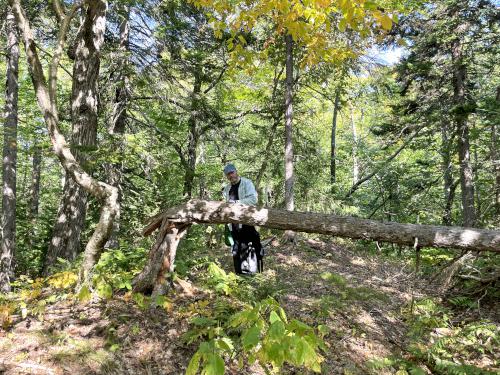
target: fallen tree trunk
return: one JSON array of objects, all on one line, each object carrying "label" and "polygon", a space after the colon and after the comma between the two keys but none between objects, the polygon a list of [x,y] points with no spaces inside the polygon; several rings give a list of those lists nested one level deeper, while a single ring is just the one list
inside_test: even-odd
[{"label": "fallen tree trunk", "polygon": [[491,251],[500,252],[500,231],[471,228],[380,222],[372,220],[310,212],[300,212],[261,208],[235,203],[226,203],[213,201],[191,200],[185,204],[168,209],[154,217],[142,232],[146,237],[160,227],[157,239],[150,253],[148,261],[144,269],[134,280],[134,290],[140,292],[164,293],[168,287],[166,274],[173,271],[177,245],[191,223],[239,223],[291,231],[329,234],[334,236],[394,243],[412,246],[417,242],[419,247],[436,247],[460,249],[471,251]]},{"label": "fallen tree trunk", "polygon": [[413,224],[405,224],[393,222],[382,222],[360,218],[332,215],[320,213],[290,211],[249,206],[237,203],[233,204],[213,201],[192,200],[185,204],[169,209],[153,218],[143,232],[146,237],[161,225],[161,221],[165,218],[169,221],[179,223],[238,223],[262,226],[270,228],[312,233],[329,234],[334,236],[377,241],[413,246],[417,237],[419,247],[433,247],[450,248],[477,251],[491,251],[500,252],[500,231],[471,228]]}]

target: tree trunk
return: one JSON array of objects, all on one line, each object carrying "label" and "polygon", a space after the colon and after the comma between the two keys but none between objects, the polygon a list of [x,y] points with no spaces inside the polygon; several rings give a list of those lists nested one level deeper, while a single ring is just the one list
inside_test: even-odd
[{"label": "tree trunk", "polygon": [[[198,198],[203,200],[207,199],[211,199],[210,197],[210,193],[207,187],[206,177],[203,173],[199,178],[199,191]],[[200,143],[200,149],[199,162],[201,165],[205,164],[205,148],[202,140]]]},{"label": "tree trunk", "polygon": [[[498,143],[497,124],[492,120],[491,127],[491,158],[493,166],[493,174],[495,177],[494,187],[495,191],[495,211],[497,218],[500,218],[500,158],[498,154],[497,147]],[[500,108],[500,86],[497,87],[496,102]]]},{"label": "tree trunk", "polygon": [[42,151],[41,147],[37,142],[33,147],[32,166],[31,185],[29,194],[30,198],[29,203],[27,209],[27,217],[30,224],[31,229],[31,233],[29,235],[29,249],[33,249],[37,240],[36,223],[39,211],[40,189],[40,184],[42,164]]},{"label": "tree trunk", "polygon": [[336,137],[337,119],[339,110],[340,98],[340,89],[337,89],[335,96],[334,106],[333,111],[332,125],[331,136],[331,144],[330,167],[330,181],[332,188],[336,181]]},{"label": "tree trunk", "polygon": [[195,74],[194,81],[193,90],[191,98],[191,109],[188,124],[189,129],[188,138],[188,148],[185,168],[184,185],[184,197],[190,199],[192,196],[194,185],[194,180],[196,168],[197,150],[200,135],[198,127],[199,105],[201,89],[201,78],[199,74]]},{"label": "tree trunk", "polygon": [[32,224],[38,215],[39,209],[40,187],[41,172],[42,162],[42,150],[40,145],[35,144],[33,148],[32,167],[32,171],[30,193],[30,201],[28,209],[28,216]]},{"label": "tree trunk", "polygon": [[352,103],[352,102],[349,103],[350,109],[350,119],[353,138],[352,152],[353,162],[353,184],[355,184],[359,179],[359,167],[357,155],[357,146],[358,140],[355,121],[354,118],[354,109]]},{"label": "tree trunk", "polygon": [[450,138],[448,123],[444,122],[441,127],[441,150],[442,162],[443,180],[444,210],[442,218],[442,224],[447,226],[451,225],[452,218],[451,214],[454,194],[454,188],[452,192],[453,181],[452,168],[453,166],[451,157],[452,141]]},{"label": "tree trunk", "polygon": [[[83,21],[77,34],[71,98],[72,136],[71,150],[78,163],[84,166],[88,163],[88,158],[85,153],[86,149],[96,147],[97,141],[98,96],[98,81],[100,66],[100,49],[104,41],[105,19],[107,3],[99,0],[93,0],[87,7]],[[53,236],[47,252],[46,262],[44,266],[44,274],[48,273],[49,267],[53,266],[58,258],[74,260],[80,251],[80,237],[84,226],[87,207],[87,192],[71,178],[71,173],[67,172],[65,185],[62,199],[53,231]]]},{"label": "tree trunk", "polygon": [[5,115],[4,130],[3,160],[2,167],[3,185],[2,204],[2,231],[0,257],[0,292],[9,292],[11,288],[10,285],[10,278],[13,272],[12,265],[16,247],[15,237],[16,233],[16,179],[17,157],[17,134],[18,112],[18,91],[19,41],[18,32],[13,15],[9,7],[7,12],[6,27],[7,38],[6,63]]},{"label": "tree trunk", "polygon": [[[84,170],[76,159],[67,143],[65,138],[58,128],[59,122],[56,97],[57,91],[57,72],[60,59],[63,52],[64,44],[71,19],[80,7],[81,3],[74,3],[61,25],[59,30],[57,46],[54,52],[49,68],[49,79],[47,83],[37,51],[36,44],[33,37],[33,33],[21,7],[20,0],[8,0],[13,9],[18,26],[23,35],[26,55],[38,103],[44,118],[54,151],[66,172],[70,172],[73,179],[89,193],[102,202],[100,219],[85,249],[84,260],[80,274],[80,281],[88,280],[90,270],[98,259],[105,243],[112,229],[112,225],[117,209],[118,190],[112,186],[95,179]],[[105,3],[89,0],[89,6],[94,8]],[[96,24],[104,23],[104,19],[96,20]]]},{"label": "tree trunk", "polygon": [[165,219],[161,224],[159,233],[151,251],[150,251],[148,260],[142,272],[135,277],[133,281],[133,288],[135,292],[150,293],[154,295],[159,294],[164,294],[169,285],[167,285],[167,274],[174,271],[174,265],[177,247],[181,238],[186,234],[189,224],[176,224]]},{"label": "tree trunk", "polygon": [[[129,73],[128,55],[129,47],[129,35],[130,29],[129,25],[130,9],[129,5],[121,5],[117,12],[121,18],[120,27],[120,42],[118,52],[118,61],[117,66],[118,72],[115,84],[116,86],[113,107],[112,120],[109,128],[109,132],[114,138],[115,147],[123,153],[124,152],[123,135],[125,132],[127,120],[127,109],[131,96]],[[117,187],[119,192],[118,199],[118,210],[113,225],[113,229],[109,239],[105,246],[107,248],[119,248],[119,243],[118,238],[120,227],[120,220],[122,196],[122,182],[123,178],[122,163],[110,163],[107,168],[107,178],[110,185]]]},{"label": "tree trunk", "polygon": [[349,217],[310,212],[302,212],[273,209],[267,209],[236,203],[235,204],[213,201],[192,200],[187,203],[167,210],[151,219],[150,224],[143,230],[143,234],[147,236],[160,226],[164,220],[174,223],[182,224],[197,223],[211,223],[215,224],[234,223],[262,226],[276,229],[325,234],[341,237],[369,240],[414,246],[416,237],[420,247],[434,247],[451,248],[478,251],[491,251],[500,252],[500,231],[471,228],[412,224],[405,224],[394,222],[383,222],[353,217]]},{"label": "tree trunk", "polygon": [[258,193],[258,201],[260,205],[264,197],[263,189],[261,187],[262,178],[263,178],[271,155],[271,151],[277,129],[280,119],[279,117],[274,117],[273,122],[271,129],[265,149],[263,155],[263,160],[258,172],[257,177],[255,181],[255,186]]},{"label": "tree trunk", "polygon": [[294,210],[294,175],[292,134],[293,104],[293,40],[291,35],[287,34],[285,37],[286,51],[286,80],[285,103],[285,206],[287,210],[292,211]]},{"label": "tree trunk", "polygon": [[270,103],[270,111],[272,115],[273,122],[271,127],[270,132],[263,156],[263,160],[255,181],[255,186],[258,193],[258,203],[261,204],[264,200],[267,204],[267,193],[263,191],[266,189],[261,187],[261,183],[268,165],[271,152],[278,126],[283,115],[283,106],[281,101],[278,97],[278,87],[283,71],[283,67],[276,67],[274,75],[272,93]]},{"label": "tree trunk", "polygon": [[461,189],[463,212],[463,226],[475,226],[476,216],[474,201],[474,180],[470,157],[469,129],[467,120],[466,99],[466,67],[463,60],[461,43],[459,39],[454,39],[452,46],[452,56],[454,65],[453,78],[454,93],[455,115],[456,127],[458,139],[458,152],[460,167],[460,173]]}]

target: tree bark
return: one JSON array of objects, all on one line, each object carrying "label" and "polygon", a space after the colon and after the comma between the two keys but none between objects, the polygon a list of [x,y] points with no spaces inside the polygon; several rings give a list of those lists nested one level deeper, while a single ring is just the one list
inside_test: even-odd
[{"label": "tree bark", "polygon": [[[71,9],[65,17],[60,27],[56,48],[49,66],[49,79],[47,83],[38,54],[32,31],[21,7],[19,0],[8,0],[12,7],[19,28],[23,36],[27,60],[38,103],[44,118],[54,151],[65,170],[70,173],[72,178],[89,193],[102,202],[101,212],[99,221],[85,249],[84,261],[80,275],[80,281],[88,280],[89,273],[98,258],[111,231],[116,211],[118,192],[116,188],[94,178],[85,171],[76,159],[67,143],[65,138],[58,128],[59,122],[57,106],[57,69],[62,54],[69,25],[72,18],[81,5],[80,3],[74,3]],[[95,6],[94,2],[90,0],[90,6]]]},{"label": "tree bark", "polygon": [[333,111],[332,125],[331,136],[331,142],[330,165],[330,181],[332,188],[336,181],[336,137],[337,119],[339,110],[340,100],[340,89],[337,89],[335,96],[334,106]]},{"label": "tree bark", "polygon": [[354,109],[352,103],[352,102],[349,103],[350,111],[350,117],[351,127],[353,138],[352,152],[353,164],[353,184],[355,184],[359,179],[359,165],[357,155],[357,146],[358,140],[356,126],[354,118]]},{"label": "tree bark", "polygon": [[16,236],[16,179],[17,157],[17,135],[18,113],[18,95],[19,87],[18,83],[19,63],[19,41],[18,32],[12,12],[9,7],[7,14],[6,24],[7,42],[5,109],[4,136],[2,171],[3,181],[2,208],[2,231],[0,257],[0,292],[9,292],[11,288],[10,285],[10,278],[13,272],[12,266],[16,247],[15,234]]},{"label": "tree bark", "polygon": [[455,118],[458,140],[458,152],[460,167],[460,173],[461,191],[463,211],[463,226],[475,226],[476,214],[474,202],[474,180],[470,157],[470,151],[469,128],[467,120],[466,99],[466,66],[463,60],[461,42],[457,37],[452,44],[452,55],[454,67],[453,74],[454,97],[455,111]]},{"label": "tree bark", "polygon": [[[500,158],[498,154],[497,148],[498,142],[498,136],[497,131],[498,125],[492,120],[491,127],[491,158],[493,166],[493,173],[495,177],[494,187],[495,191],[495,211],[497,218],[500,218]],[[496,102],[500,108],[500,86],[497,87]]]},{"label": "tree bark", "polygon": [[192,200],[185,204],[168,209],[162,213],[154,217],[143,231],[143,235],[148,235],[158,228],[164,220],[174,223],[184,224],[193,223],[237,223],[262,226],[276,229],[325,234],[334,236],[394,243],[404,245],[413,246],[417,237],[420,247],[437,247],[478,251],[491,251],[500,252],[500,231],[471,228],[412,224],[405,224],[393,222],[383,222],[353,217],[349,217],[309,212],[293,212],[276,209],[266,209],[237,203],[233,204],[213,201]]},{"label": "tree bark", "polygon": [[[123,136],[125,132],[127,121],[127,110],[131,95],[128,58],[130,26],[129,25],[130,9],[129,5],[121,4],[117,12],[121,18],[120,27],[120,39],[118,51],[118,59],[117,68],[118,72],[115,83],[116,87],[111,124],[110,123],[109,132],[114,138],[114,146],[123,153],[124,149]],[[121,204],[123,196],[122,183],[123,178],[122,163],[110,163],[107,168],[107,179],[109,184],[118,188],[118,208],[113,225],[113,228],[109,239],[105,246],[107,248],[119,248],[118,236],[120,228]]]},{"label": "tree bark", "polygon": [[[207,184],[205,174],[201,174],[199,178],[199,191],[198,198],[203,200],[207,199],[211,199],[210,196],[210,192],[207,187]],[[202,140],[200,143],[199,162],[201,165],[205,164],[205,148]]]},{"label": "tree bark", "polygon": [[452,140],[450,137],[450,131],[448,123],[444,122],[441,127],[441,152],[442,160],[443,182],[443,195],[444,207],[442,219],[442,224],[447,226],[451,225],[452,219],[452,207],[454,195],[452,170],[453,166],[451,156],[452,144]]},{"label": "tree bark", "polygon": [[267,167],[271,153],[272,148],[278,125],[280,121],[279,117],[274,117],[267,143],[263,155],[264,158],[258,172],[255,184],[256,189],[258,192],[258,200],[260,205],[264,196],[264,194],[261,187],[262,179],[267,168]]},{"label": "tree bark", "polygon": [[30,193],[30,201],[28,209],[28,216],[31,222],[37,217],[39,212],[40,190],[40,184],[42,164],[42,150],[40,145],[35,144],[33,148],[32,167],[32,171]]},{"label": "tree bark", "polygon": [[258,193],[258,203],[261,204],[264,199],[267,203],[267,197],[262,188],[261,183],[268,165],[270,156],[276,133],[278,126],[283,115],[283,106],[280,99],[277,103],[278,90],[278,86],[284,69],[276,67],[274,75],[272,93],[270,103],[270,110],[273,122],[271,127],[270,132],[263,156],[263,160],[258,172],[255,182],[255,186]]},{"label": "tree bark", "polygon": [[294,184],[293,145],[292,140],[293,98],[293,40],[291,35],[287,34],[285,37],[286,51],[286,79],[285,102],[285,182],[285,206],[287,210],[292,211],[294,210]]},{"label": "tree bark", "polygon": [[194,180],[196,168],[197,150],[200,134],[198,127],[199,105],[201,89],[201,78],[199,74],[195,74],[194,79],[193,91],[191,97],[191,102],[190,115],[188,121],[188,126],[189,130],[188,137],[188,148],[185,168],[184,185],[184,197],[190,199],[192,196],[194,185]]},{"label": "tree bark", "polygon": [[[75,60],[73,67],[73,76],[71,102],[72,132],[72,138],[71,149],[77,161],[82,165],[87,165],[88,158],[85,154],[86,149],[95,147],[97,142],[98,96],[98,79],[100,67],[100,49],[104,41],[105,19],[107,4],[99,0],[94,0],[89,3],[76,38]],[[48,273],[50,267],[54,265],[58,257],[73,261],[80,252],[80,238],[85,222],[88,193],[76,183],[67,171],[63,194],[44,266],[44,274]]]},{"label": "tree bark", "polygon": [[185,235],[190,224],[176,224],[166,219],[161,222],[160,230],[155,243],[149,254],[148,260],[142,272],[135,277],[133,281],[133,288],[135,292],[158,294],[164,294],[169,285],[167,285],[167,274],[174,271],[174,265],[177,247],[181,238]]}]

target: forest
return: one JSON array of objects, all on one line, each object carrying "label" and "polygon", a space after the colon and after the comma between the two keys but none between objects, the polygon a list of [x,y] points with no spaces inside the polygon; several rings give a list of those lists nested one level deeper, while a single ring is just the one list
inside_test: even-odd
[{"label": "forest", "polygon": [[0,99],[3,148],[0,253],[0,374],[344,374],[496,374],[500,373],[500,13],[500,2],[491,0],[0,0],[0,71],[5,83]]}]

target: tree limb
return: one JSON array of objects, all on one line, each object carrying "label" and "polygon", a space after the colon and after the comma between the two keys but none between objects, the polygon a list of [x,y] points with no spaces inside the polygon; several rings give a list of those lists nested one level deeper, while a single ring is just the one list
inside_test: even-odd
[{"label": "tree limb", "polygon": [[389,157],[381,164],[371,173],[357,181],[356,183],[352,185],[345,197],[345,199],[349,198],[362,184],[370,179],[378,173],[390,162],[399,155],[399,154],[418,134],[422,128],[421,127],[404,143]]},{"label": "tree limb", "polygon": [[57,19],[58,23],[62,23],[65,17],[65,12],[64,5],[59,2],[61,1],[57,0],[52,0],[51,3]]},{"label": "tree limb", "polygon": [[417,237],[419,247],[437,247],[457,249],[472,251],[489,251],[500,252],[500,231],[472,228],[383,222],[353,217],[341,216],[320,213],[291,211],[263,208],[236,203],[226,203],[213,201],[191,200],[185,204],[168,209],[153,218],[143,231],[143,235],[148,235],[158,228],[164,220],[174,223],[237,223],[263,226],[276,229],[326,234],[343,237],[394,243],[413,246]]}]

